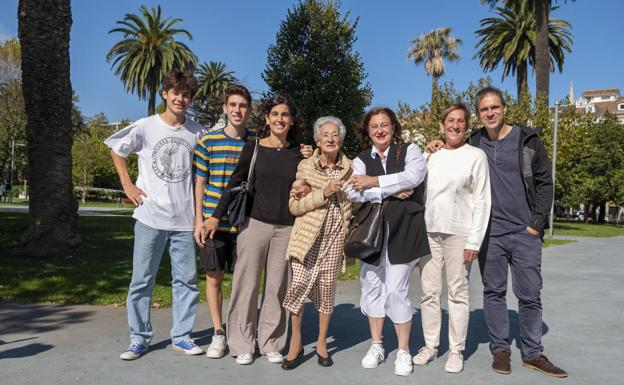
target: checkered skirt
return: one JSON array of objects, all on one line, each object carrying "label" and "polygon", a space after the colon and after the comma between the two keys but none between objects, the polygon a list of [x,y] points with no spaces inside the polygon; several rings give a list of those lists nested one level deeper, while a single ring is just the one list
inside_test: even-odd
[{"label": "checkered skirt", "polygon": [[[283,304],[284,308],[295,314],[299,313],[303,306],[306,298],[309,298],[320,313],[329,314],[333,313],[336,291],[336,285],[337,275],[341,268],[343,259],[345,233],[342,228],[342,217],[338,199],[335,194],[330,197],[328,204],[328,211],[324,222],[312,246],[306,255],[303,262],[293,259],[291,263],[293,275],[291,285],[287,293]],[[338,169],[327,170],[331,179],[335,179],[339,173]]]}]

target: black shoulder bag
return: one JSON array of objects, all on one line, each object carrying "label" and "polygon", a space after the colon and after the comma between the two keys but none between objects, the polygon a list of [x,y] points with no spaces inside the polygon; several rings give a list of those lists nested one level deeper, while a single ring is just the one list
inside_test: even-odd
[{"label": "black shoulder bag", "polygon": [[365,203],[357,212],[352,220],[345,238],[345,243],[344,252],[347,257],[356,258],[363,260],[367,260],[377,258],[380,254],[383,246],[385,231],[384,218],[383,214],[385,203]]},{"label": "black shoulder bag", "polygon": [[252,190],[254,171],[258,148],[258,140],[256,137],[255,145],[247,178],[247,180],[242,182],[239,186],[234,187],[229,190],[233,196],[228,206],[227,211],[229,222],[232,226],[239,227],[245,224],[247,203]]}]

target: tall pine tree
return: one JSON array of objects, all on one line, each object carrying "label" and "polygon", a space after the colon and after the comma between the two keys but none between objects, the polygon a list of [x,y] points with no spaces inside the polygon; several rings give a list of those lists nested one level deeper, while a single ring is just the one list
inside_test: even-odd
[{"label": "tall pine tree", "polygon": [[313,140],[313,123],[320,116],[333,115],[340,118],[347,128],[347,137],[343,146],[345,151],[351,156],[357,154],[357,141],[351,129],[361,118],[364,110],[371,102],[372,94],[370,86],[366,81],[367,75],[359,55],[353,48],[356,38],[355,31],[359,18],[349,22],[349,11],[341,17],[339,1],[323,0],[304,0],[288,11],[286,19],[282,23],[275,43],[269,47],[267,65],[262,76],[272,91],[291,96],[300,110],[304,120],[304,141],[310,144]]}]

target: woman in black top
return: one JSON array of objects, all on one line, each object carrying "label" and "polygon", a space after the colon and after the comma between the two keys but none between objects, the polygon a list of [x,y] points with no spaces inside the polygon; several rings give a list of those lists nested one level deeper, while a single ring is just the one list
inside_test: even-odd
[{"label": "woman in black top", "polygon": [[[288,208],[289,193],[295,178],[298,164],[302,158],[299,147],[294,144],[301,127],[301,121],[294,104],[287,98],[277,94],[264,102],[264,111],[266,126],[258,130],[258,149],[254,171],[253,191],[247,211],[249,217],[246,223],[240,228],[237,240],[237,259],[234,271],[231,296],[226,330],[229,350],[239,364],[252,364],[256,342],[262,354],[272,363],[280,363],[284,360],[281,354],[286,342],[287,317],[282,305],[287,289],[289,270],[285,255],[294,219]],[[212,216],[206,222],[205,229],[212,238],[217,228],[219,219],[225,215],[232,196],[228,191],[246,180],[256,142],[251,140],[243,148],[239,162],[230,179],[228,186]],[[266,265],[265,288],[259,319],[257,315],[257,298],[261,274]]]}]

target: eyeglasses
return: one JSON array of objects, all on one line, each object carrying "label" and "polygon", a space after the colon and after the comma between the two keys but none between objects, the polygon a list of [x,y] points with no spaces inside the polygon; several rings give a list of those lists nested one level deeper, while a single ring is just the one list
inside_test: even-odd
[{"label": "eyeglasses", "polygon": [[386,122],[379,124],[369,125],[368,128],[370,130],[377,130],[378,128],[387,129],[391,128],[393,124]]}]

